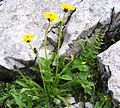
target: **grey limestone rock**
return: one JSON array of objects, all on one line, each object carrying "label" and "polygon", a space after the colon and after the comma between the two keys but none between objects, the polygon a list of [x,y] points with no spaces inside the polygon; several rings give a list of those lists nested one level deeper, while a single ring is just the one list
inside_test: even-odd
[{"label": "grey limestone rock", "polygon": [[69,97],[71,98],[67,98],[69,99],[67,100],[69,104],[74,104],[75,102],[76,104],[75,99],[74,97]]},{"label": "grey limestone rock", "polygon": [[85,108],[93,108],[93,105],[89,102],[85,102]]},{"label": "grey limestone rock", "polygon": [[84,108],[84,102],[80,101],[82,102],[77,102],[79,103],[73,105],[77,108]]},{"label": "grey limestone rock", "polygon": [[[102,63],[103,63],[106,69],[108,66],[111,72],[111,76],[108,80],[108,89],[112,91],[113,93],[113,98],[119,101],[120,103],[120,41],[117,42],[111,46],[105,51],[99,54],[98,57],[100,58]],[[109,72],[109,70],[106,71]]]},{"label": "grey limestone rock", "polygon": [[[60,50],[60,54],[63,54],[69,46],[67,45],[69,44],[78,37],[81,32],[88,29],[96,24],[98,21],[106,23],[110,18],[111,9],[115,6],[115,11],[118,12],[120,11],[120,0],[71,0],[73,1],[67,0],[38,0],[5,0],[1,2],[0,3],[0,65],[8,69],[13,69],[15,64],[16,65],[20,68],[25,67],[25,65],[19,61],[23,60],[25,63],[29,61],[34,61],[35,57],[34,53],[32,51],[27,44],[21,42],[21,35],[27,32],[31,32],[35,34],[35,38],[34,39],[31,43],[32,46],[37,48],[39,55],[39,56],[44,57],[44,51],[42,47],[41,49],[41,45],[43,41],[44,35],[44,27],[46,26],[47,22],[44,18],[43,16],[43,12],[47,10],[50,10],[55,11],[59,14],[60,18],[63,14],[63,13],[62,9],[58,6],[59,3],[64,2],[69,3],[75,6],[76,10],[72,16],[66,27],[64,37],[63,43]],[[20,59],[17,62],[16,59]],[[50,50],[48,50],[49,54]]]}]

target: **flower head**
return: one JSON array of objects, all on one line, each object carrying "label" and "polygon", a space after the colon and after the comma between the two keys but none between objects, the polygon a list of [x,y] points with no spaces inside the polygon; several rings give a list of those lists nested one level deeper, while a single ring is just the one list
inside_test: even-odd
[{"label": "flower head", "polygon": [[81,62],[81,64],[85,65],[87,63],[85,62]]},{"label": "flower head", "polygon": [[67,12],[71,10],[71,11],[76,9],[71,5],[66,3],[62,3],[58,5],[64,9],[64,12]]},{"label": "flower head", "polygon": [[44,17],[49,21],[50,21],[50,22],[59,20],[59,18],[55,12],[49,12],[47,11],[43,13]]},{"label": "flower head", "polygon": [[71,54],[70,57],[70,58],[73,62],[74,58],[74,54]]},{"label": "flower head", "polygon": [[22,35],[22,41],[27,43],[31,42],[34,36],[34,34],[30,33],[26,33]]},{"label": "flower head", "polygon": [[108,100],[108,96],[105,95],[104,98],[106,100]]}]

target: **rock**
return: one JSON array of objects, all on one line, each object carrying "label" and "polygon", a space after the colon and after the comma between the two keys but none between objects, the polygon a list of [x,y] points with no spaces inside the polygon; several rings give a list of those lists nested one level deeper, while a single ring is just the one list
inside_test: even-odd
[{"label": "rock", "polygon": [[[0,66],[0,80],[5,81],[3,82],[13,81],[15,79],[16,73],[2,66]],[[6,73],[7,73],[7,74],[6,75]]]},{"label": "rock", "polygon": [[0,0],[1,3],[3,0]]},{"label": "rock", "polygon": [[80,47],[79,39],[80,40],[81,40],[83,45],[87,45],[87,40],[86,42],[85,36],[86,36],[93,42],[94,42],[97,35],[99,35],[102,40],[103,43],[105,43],[101,45],[101,50],[100,50],[101,52],[105,50],[110,46],[116,42],[120,40],[120,31],[119,33],[120,25],[120,12],[116,13],[115,12],[115,8],[112,8],[111,11],[110,19],[109,22],[104,24],[104,23],[99,22],[95,25],[92,27],[88,29],[83,31],[76,40],[69,44],[69,47],[66,52],[67,57],[70,57],[71,54],[76,54],[76,56],[81,54],[82,50]]},{"label": "rock", "polygon": [[93,105],[89,102],[85,102],[85,108],[93,108]]},{"label": "rock", "polygon": [[67,108],[77,108],[73,105],[69,105],[69,107],[64,107]]},{"label": "rock", "polygon": [[[37,48],[39,55],[40,56],[44,57],[44,51],[42,47],[41,49],[42,42],[43,44],[44,31],[43,27],[47,25],[48,22],[43,18],[43,12],[47,10],[52,10],[56,11],[60,16],[64,15],[62,9],[57,5],[60,3],[65,1],[63,0],[55,0],[57,1],[51,0],[46,0],[41,2],[41,0],[15,0],[9,1],[11,0],[7,0],[0,2],[0,65],[8,69],[13,69],[15,64],[16,65],[20,68],[22,68],[26,66],[21,62],[18,61],[24,61],[26,65],[29,61],[34,61],[35,57],[34,53],[32,51],[27,44],[22,43],[21,40],[21,35],[26,32],[31,32],[35,34],[35,38],[31,43],[32,46]],[[115,7],[115,12],[119,12],[120,10],[120,1],[118,0],[103,0],[99,1],[93,0],[75,0],[69,1],[71,0],[66,0],[66,2],[71,4],[75,6],[76,10],[73,14],[64,31],[64,38],[63,43],[60,50],[60,54],[66,53],[65,52],[67,48],[68,50],[68,44],[70,43],[78,37],[82,31],[86,30],[93,26],[99,21],[103,23],[104,23],[108,22],[110,18],[111,8]],[[48,50],[49,54],[50,50]]]},{"label": "rock", "polygon": [[[84,108],[84,102],[81,101],[81,102],[76,103],[75,98],[73,97],[71,97],[67,100],[70,108]],[[67,108],[66,106],[65,108]]]},{"label": "rock", "polygon": [[76,104],[74,104],[75,108],[84,108],[84,102],[79,102]]},{"label": "rock", "polygon": [[[120,11],[120,7],[117,5],[120,4],[120,1],[118,0],[117,1],[111,0],[104,0],[106,1],[102,0],[101,1],[91,0],[83,0],[81,3],[77,2],[73,5],[75,5],[77,9],[73,16],[72,17],[69,24],[68,25],[67,29],[66,31],[68,35],[67,36],[69,37],[64,37],[67,39],[65,39],[61,49],[61,53],[64,53],[65,51],[68,47],[68,44],[70,43],[71,43],[73,39],[74,40],[80,35],[82,31],[87,30],[91,27],[92,27],[97,24],[98,20],[99,21],[104,24],[109,22],[111,13],[111,10],[114,6],[115,8],[115,12],[119,12]],[[72,0],[71,3],[73,2]],[[68,43],[67,45],[66,43],[67,43]]]},{"label": "rock", "polygon": [[[99,54],[98,57],[102,60],[100,61],[104,64],[105,68],[109,67],[111,74],[111,76],[108,80],[108,89],[112,91],[113,93],[113,98],[117,99],[120,103],[120,41],[117,42],[111,46],[105,51]],[[106,71],[109,72],[109,70]]]},{"label": "rock", "polygon": [[74,104],[75,102],[76,104],[75,99],[74,97],[69,97],[71,98],[67,98],[69,99],[67,100],[69,104]]}]

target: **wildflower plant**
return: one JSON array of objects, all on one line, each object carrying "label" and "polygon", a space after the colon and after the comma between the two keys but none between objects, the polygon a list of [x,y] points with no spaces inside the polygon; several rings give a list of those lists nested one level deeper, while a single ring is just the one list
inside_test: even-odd
[{"label": "wildflower plant", "polygon": [[[63,30],[64,20],[66,16],[68,11],[72,11],[75,10],[75,7],[69,4],[65,3],[61,3],[59,6],[63,8],[64,13],[62,19],[59,19],[58,15],[54,12],[47,11],[43,13],[43,15],[48,22],[48,25],[45,30],[44,41],[45,58],[40,57],[38,56],[38,52],[32,47],[30,43],[34,37],[34,34],[30,33],[26,33],[22,35],[22,40],[28,44],[35,54],[38,65],[30,67],[31,70],[37,73],[40,77],[39,81],[42,81],[40,82],[35,82],[32,78],[28,78],[23,75],[22,73],[18,68],[18,71],[23,78],[15,81],[15,84],[18,84],[19,86],[17,89],[14,84],[13,86],[12,84],[12,88],[10,88],[10,92],[8,94],[9,99],[14,98],[15,102],[11,103],[8,102],[10,107],[12,107],[13,103],[16,103],[19,108],[33,108],[31,107],[40,108],[49,108],[47,107],[53,108],[57,106],[58,108],[64,107],[61,105],[67,105],[65,106],[69,107],[67,100],[68,97],[75,94],[74,93],[73,88],[77,88],[76,87],[77,84],[80,89],[79,93],[80,92],[92,96],[92,91],[94,88],[94,83],[87,78],[89,78],[89,74],[90,68],[89,61],[86,59],[90,59],[93,54],[88,57],[88,58],[84,55],[89,55],[89,53],[86,54],[85,50],[83,50],[83,54],[78,57],[78,59],[73,53],[71,56],[70,60],[66,59],[66,55],[62,55],[62,56],[59,55],[61,42],[61,38],[63,34]],[[48,57],[47,52],[47,44],[46,46],[47,40],[47,36],[51,27],[51,23],[55,21],[59,21],[58,29],[58,41],[57,50],[55,53],[51,53],[50,57]],[[88,48],[85,48],[81,42],[81,47],[88,50]],[[53,66],[53,61],[55,61],[55,66]],[[84,98],[85,100],[85,97],[81,97]]]},{"label": "wildflower plant", "polygon": [[[33,81],[30,82],[29,79],[26,78],[18,68],[18,70],[21,75],[23,78],[24,83],[28,85],[37,89],[40,89],[41,93],[39,94],[41,95],[45,98],[44,102],[41,102],[43,107],[47,107],[53,104],[50,103],[52,103],[56,104],[56,101],[51,101],[54,100],[59,100],[63,102],[64,104],[68,106],[67,100],[65,99],[69,96],[66,93],[70,91],[70,89],[66,87],[69,85],[66,83],[71,82],[71,83],[75,82],[71,80],[73,80],[73,76],[66,72],[71,66],[72,63],[74,59],[74,55],[71,56],[71,60],[70,60],[66,63],[65,64],[66,57],[64,56],[60,57],[59,55],[61,40],[62,35],[63,35],[62,30],[64,22],[65,17],[66,17],[67,12],[72,10],[76,8],[74,8],[70,7],[73,5],[65,4],[67,6],[63,7],[65,11],[64,12],[63,16],[61,20],[59,18],[57,14],[54,12],[47,11],[43,13],[43,15],[48,22],[48,25],[45,30],[44,41],[45,58],[43,58],[39,57],[37,52],[35,52],[33,47],[32,47],[30,43],[32,40],[34,36],[33,34],[29,33],[24,34],[22,37],[24,41],[24,42],[28,43],[28,44],[35,54],[37,59],[38,66],[38,70],[37,71],[39,72],[41,80],[42,80],[42,84],[41,86],[37,84]],[[51,23],[55,21],[59,21],[60,20],[60,22],[58,26],[59,26],[58,41],[57,50],[55,54],[50,56],[50,58],[48,58],[47,52],[47,48],[46,44],[47,42],[47,38],[48,32],[51,26]],[[56,61],[56,64],[55,69],[52,65],[53,61]],[[24,87],[23,84],[20,83],[22,82],[17,80],[16,83],[17,83]],[[36,71],[36,66],[35,68],[34,66],[30,68],[34,71]],[[65,86],[64,87],[62,83],[64,80],[67,85]],[[36,84],[38,87],[36,88]],[[59,104],[61,104],[60,102]],[[28,91],[28,88],[27,89]]]}]

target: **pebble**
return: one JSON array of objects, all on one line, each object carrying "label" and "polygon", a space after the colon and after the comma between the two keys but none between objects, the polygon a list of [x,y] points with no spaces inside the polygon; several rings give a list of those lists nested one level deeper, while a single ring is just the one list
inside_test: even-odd
[{"label": "pebble", "polygon": [[93,105],[89,102],[85,102],[85,108],[93,108]]},{"label": "pebble", "polygon": [[75,99],[74,97],[69,97],[71,98],[67,98],[69,99],[67,100],[69,104],[74,104],[75,102],[76,104]]}]

